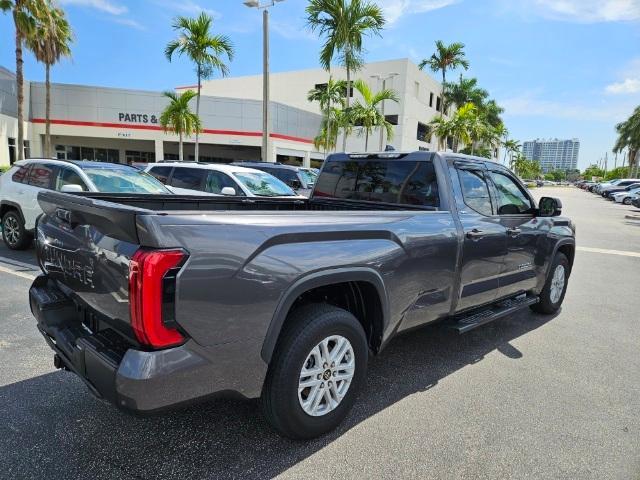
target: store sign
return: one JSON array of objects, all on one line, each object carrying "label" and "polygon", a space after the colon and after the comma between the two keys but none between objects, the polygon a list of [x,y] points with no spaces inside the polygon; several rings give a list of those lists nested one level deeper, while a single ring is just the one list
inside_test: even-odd
[{"label": "store sign", "polygon": [[141,114],[131,113],[127,113],[119,112],[118,116],[120,122],[136,123],[149,124],[157,124],[158,122],[156,115]]}]

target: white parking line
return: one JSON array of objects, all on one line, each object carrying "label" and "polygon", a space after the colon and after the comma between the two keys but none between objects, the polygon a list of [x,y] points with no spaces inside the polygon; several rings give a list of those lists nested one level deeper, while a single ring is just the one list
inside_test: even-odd
[{"label": "white parking line", "polygon": [[6,273],[12,275],[30,280],[34,280],[36,277],[35,275],[31,275],[23,272],[12,270],[8,268],[1,266],[0,267],[0,272]]},{"label": "white parking line", "polygon": [[640,258],[640,252],[625,251],[605,249],[598,248],[586,247],[577,246],[575,250],[585,252],[606,254],[632,257],[636,257]]}]

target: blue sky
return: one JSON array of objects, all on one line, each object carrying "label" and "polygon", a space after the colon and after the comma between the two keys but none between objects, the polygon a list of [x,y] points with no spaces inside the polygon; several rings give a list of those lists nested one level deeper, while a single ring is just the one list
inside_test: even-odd
[{"label": "blue sky", "polygon": [[[416,62],[431,55],[435,39],[464,42],[471,67],[465,75],[476,76],[506,110],[504,119],[513,137],[522,140],[544,137],[579,138],[581,142],[580,168],[599,160],[611,147],[615,139],[614,125],[628,116],[640,100],[640,0],[377,0],[385,10],[389,23],[381,38],[374,37],[366,40],[367,60],[379,60],[407,57]],[[232,76],[261,73],[261,18],[258,11],[247,8],[238,0],[58,0],[68,13],[75,35],[73,58],[55,67],[52,74],[53,81],[60,82],[158,90],[194,83],[194,70],[184,59],[168,64],[163,55],[163,47],[174,35],[170,26],[174,15],[195,15],[204,9],[215,16],[215,31],[229,35],[236,48],[236,56],[231,66]],[[272,71],[281,71],[317,67],[318,39],[305,28],[304,11],[307,0],[286,0],[272,9]],[[0,17],[0,27],[4,40],[0,47],[0,65],[14,69],[11,17],[4,15]],[[43,68],[27,55],[25,69],[28,80],[43,80]]]}]

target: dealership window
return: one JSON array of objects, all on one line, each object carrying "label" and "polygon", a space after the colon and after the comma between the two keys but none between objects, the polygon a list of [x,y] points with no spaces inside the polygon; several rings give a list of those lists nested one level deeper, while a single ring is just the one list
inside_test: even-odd
[{"label": "dealership window", "polygon": [[[16,143],[16,138],[8,138],[8,149],[10,165],[12,165],[17,160]],[[27,159],[31,157],[30,152],[30,143],[27,139],[23,142],[24,150],[24,158]]]},{"label": "dealership window", "polygon": [[155,152],[146,152],[134,151],[127,150],[125,153],[126,164],[137,163],[155,163]]},{"label": "dealership window", "polygon": [[398,125],[399,123],[399,116],[397,115],[385,115],[385,117],[386,121],[393,125]]},{"label": "dealership window", "polygon": [[429,126],[425,124],[418,122],[417,127],[417,132],[416,137],[418,140],[430,143],[431,139],[431,130]]}]

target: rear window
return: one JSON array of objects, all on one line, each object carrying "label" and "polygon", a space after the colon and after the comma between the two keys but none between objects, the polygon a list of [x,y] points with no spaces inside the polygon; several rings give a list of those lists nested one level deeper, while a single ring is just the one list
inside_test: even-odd
[{"label": "rear window", "polygon": [[12,177],[13,182],[20,183],[27,183],[27,176],[29,168],[29,166],[27,165],[22,165],[17,167],[17,172],[16,170]]},{"label": "rear window", "polygon": [[352,160],[347,162],[337,161],[330,161],[326,162],[316,182],[314,196],[385,203],[432,207],[439,207],[439,199],[437,181],[433,163],[429,161],[406,161],[390,160],[386,161],[366,160]]},{"label": "rear window", "polygon": [[173,167],[164,166],[162,167],[154,167],[150,169],[148,173],[153,176],[163,184],[167,184],[171,171]]}]

